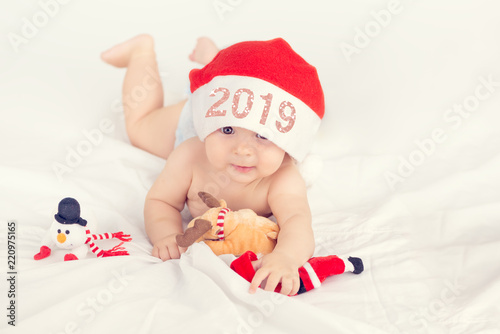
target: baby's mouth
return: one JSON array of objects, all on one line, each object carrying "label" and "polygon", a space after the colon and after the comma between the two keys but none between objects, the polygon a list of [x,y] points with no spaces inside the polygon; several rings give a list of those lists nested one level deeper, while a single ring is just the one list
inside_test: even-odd
[{"label": "baby's mouth", "polygon": [[244,166],[232,164],[232,167],[237,171],[241,173],[247,173],[253,170],[255,167]]}]

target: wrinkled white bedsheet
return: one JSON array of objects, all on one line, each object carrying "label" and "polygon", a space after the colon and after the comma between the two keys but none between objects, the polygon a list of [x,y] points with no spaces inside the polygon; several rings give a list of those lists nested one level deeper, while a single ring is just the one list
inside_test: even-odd
[{"label": "wrinkled white bedsheet", "polygon": [[[375,1],[368,4],[327,1],[294,2],[257,0],[200,2],[160,1],[91,1],[62,3],[44,26],[15,51],[7,38],[0,45],[0,254],[0,332],[29,333],[283,333],[500,333],[500,130],[500,44],[499,5],[494,1]],[[317,66],[325,90],[327,112],[313,151],[324,159],[323,173],[309,190],[317,255],[351,255],[363,258],[366,270],[360,275],[345,274],[327,279],[320,288],[292,298],[262,291],[249,296],[248,283],[230,270],[231,256],[215,257],[205,245],[196,244],[179,260],[163,262],[150,256],[151,246],[144,231],[142,211],[145,195],[165,162],[128,144],[119,105],[123,71],[101,64],[98,53],[115,43],[141,32],[154,34],[167,102],[182,99],[191,65],[186,58],[199,35],[210,35],[222,46],[246,39],[285,38],[309,61]],[[91,254],[81,261],[63,262],[59,253],[41,261],[32,260],[60,199],[67,196],[76,197],[98,233],[121,231],[131,234],[134,240],[126,246],[131,256],[97,259]],[[29,1],[24,4],[1,4],[2,32],[21,34],[23,22],[43,10],[39,2]],[[8,297],[7,222],[16,221],[16,298]],[[11,299],[16,301],[16,327],[8,326],[7,308]],[[115,241],[102,241],[103,248],[111,248]],[[390,21],[383,21],[384,10],[392,14]],[[365,38],[359,33],[373,28]]]}]

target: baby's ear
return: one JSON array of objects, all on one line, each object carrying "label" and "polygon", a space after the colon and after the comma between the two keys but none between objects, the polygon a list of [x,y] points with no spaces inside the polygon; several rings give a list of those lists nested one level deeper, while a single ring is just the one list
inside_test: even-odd
[{"label": "baby's ear", "polygon": [[278,234],[278,232],[269,232],[265,235],[270,239],[277,240]]}]

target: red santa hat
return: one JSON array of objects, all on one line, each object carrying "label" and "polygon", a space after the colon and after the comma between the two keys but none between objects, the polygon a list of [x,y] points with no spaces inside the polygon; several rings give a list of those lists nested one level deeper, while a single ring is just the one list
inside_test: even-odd
[{"label": "red santa hat", "polygon": [[212,61],[201,69],[195,69],[190,72],[190,79],[194,125],[198,137],[203,140],[211,133],[222,127],[240,127],[253,131],[270,140],[301,163],[308,154],[325,111],[324,96],[316,69],[308,63],[292,49],[288,43],[280,38],[268,41],[251,41],[238,43],[220,51]]}]

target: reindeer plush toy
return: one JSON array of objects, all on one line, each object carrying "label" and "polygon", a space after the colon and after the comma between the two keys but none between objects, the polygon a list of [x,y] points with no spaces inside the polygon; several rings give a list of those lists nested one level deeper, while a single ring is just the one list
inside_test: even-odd
[{"label": "reindeer plush toy", "polygon": [[[263,255],[270,253],[274,249],[279,231],[278,225],[267,218],[259,216],[253,211],[249,209],[231,211],[224,200],[219,201],[208,193],[200,192],[199,196],[210,209],[201,216],[194,219],[190,222],[184,234],[177,235],[176,240],[178,245],[182,247],[188,247],[195,242],[205,242],[216,255],[233,254],[239,257],[231,263],[231,268],[248,281],[251,282],[255,274],[254,262],[258,259],[258,254]],[[327,277],[348,272],[358,274],[365,270],[361,258],[351,257],[344,259],[334,255],[321,257],[313,257],[299,269],[300,284],[299,294],[320,286]],[[276,292],[280,291],[282,285],[278,284]]]},{"label": "reindeer plush toy", "polygon": [[[54,216],[54,220],[49,230],[42,241],[39,253],[33,256],[35,260],[40,260],[50,256],[53,248],[59,248],[67,251],[64,257],[64,261],[77,260],[85,257],[90,249],[98,257],[103,257],[123,255],[129,255],[127,251],[122,247],[123,242],[127,242],[132,240],[129,235],[123,234],[123,232],[98,234],[92,234],[87,227],[87,221],[80,217],[80,205],[75,199],[67,197],[60,201],[58,207],[58,212]],[[109,250],[102,250],[93,242],[96,240],[109,239],[116,238],[122,241],[120,244]]]},{"label": "reindeer plush toy", "polygon": [[224,200],[219,201],[211,195],[201,191],[198,195],[209,208],[203,215],[194,219],[189,223],[185,233],[176,237],[177,244],[182,247],[187,247],[196,242],[204,241],[212,250],[217,255],[228,254],[241,255],[247,251],[252,251],[255,253],[264,255],[269,253],[274,249],[279,229],[278,225],[267,218],[257,215],[253,210],[247,209],[235,211],[230,210]]}]

